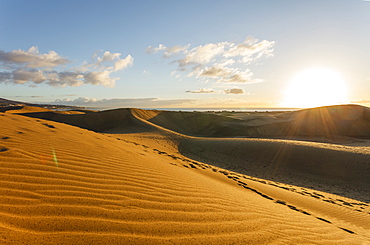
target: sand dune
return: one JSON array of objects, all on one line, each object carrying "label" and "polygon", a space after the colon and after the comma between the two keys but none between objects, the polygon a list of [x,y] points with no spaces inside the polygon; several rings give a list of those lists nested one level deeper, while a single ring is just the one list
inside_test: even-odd
[{"label": "sand dune", "polygon": [[183,112],[163,112],[151,117],[143,116],[143,110],[135,110],[134,113],[151,122],[161,126],[186,135],[222,137],[240,136],[253,137],[299,137],[303,136],[310,137],[323,137],[327,139],[334,139],[339,136],[360,137],[370,138],[370,109],[362,106],[354,105],[344,105],[340,106],[330,106],[303,110],[294,112],[246,113],[218,113],[214,114]]},{"label": "sand dune", "polygon": [[327,139],[332,139],[341,136],[370,138],[370,109],[366,107],[355,105],[344,105],[340,106],[330,106],[303,110],[292,112],[246,113],[242,112],[205,113],[193,112],[150,111],[135,109],[131,110],[133,114],[150,122],[163,127],[186,135],[201,136],[226,137],[238,136],[255,137],[299,137],[303,136],[312,137],[316,137],[320,136]]},{"label": "sand dune", "polygon": [[[267,168],[276,172],[266,172],[282,180],[287,169],[292,173],[286,178],[299,179],[303,170],[309,175],[318,176],[342,183],[350,180],[350,175],[358,174],[349,185],[353,186],[361,182],[368,186],[368,153],[365,148],[342,147],[326,144],[254,139],[217,139],[189,137],[169,130],[153,123],[159,112],[139,110],[121,109],[104,112],[83,112],[75,115],[50,112],[32,113],[32,116],[50,119],[31,118],[10,113],[0,113],[0,122],[2,126],[0,133],[0,199],[0,244],[240,244],[365,244],[370,242],[370,209],[367,203],[328,193],[276,181],[262,179],[241,173],[248,173],[250,167],[256,173],[263,168],[262,163],[273,156],[269,149],[278,149],[283,145],[298,152],[291,158],[281,158],[282,162],[271,162]],[[312,159],[304,159],[317,151],[322,158],[334,159],[321,170],[319,164],[308,166]],[[350,161],[359,158],[352,166],[345,165],[343,173],[335,163],[343,158]],[[88,130],[107,132],[102,134]],[[328,167],[338,168],[331,172]],[[178,126],[187,130],[185,124]],[[286,166],[278,167],[287,161]],[[298,159],[305,152],[303,159]],[[301,164],[294,166],[294,162]]]},{"label": "sand dune", "polygon": [[76,117],[69,117],[61,112],[31,112],[25,113],[25,115],[35,117],[61,122],[92,130],[99,132],[110,130],[116,127],[126,128],[132,124],[138,123],[133,116],[143,119],[148,122],[179,133],[192,136],[221,137],[249,137],[282,138],[307,137],[319,139],[334,140],[343,137],[370,138],[370,109],[366,107],[355,105],[344,105],[340,106],[330,106],[291,112],[249,113],[238,112],[230,113],[230,112],[218,113],[184,112],[164,111],[133,109],[122,109],[110,110],[93,113],[89,113]]},{"label": "sand dune", "polygon": [[331,106],[302,110],[291,114],[294,119],[285,126],[283,134],[285,135],[312,136],[323,136],[329,138],[337,136],[365,137],[370,138],[370,108],[357,105],[343,105],[339,106]]},{"label": "sand dune", "polygon": [[184,155],[193,159],[241,173],[263,178],[306,187],[337,194],[353,198],[367,202],[370,202],[370,174],[369,167],[370,157],[368,148],[364,149],[360,149],[357,147],[343,147],[333,146],[329,144],[322,144],[307,142],[280,140],[254,139],[211,139],[203,138],[201,139],[191,139],[181,140],[179,146],[179,151]]},{"label": "sand dune", "polygon": [[[87,113],[79,115],[70,115],[54,112],[22,113],[24,115],[62,122],[99,132],[114,133],[120,133],[157,132],[149,135],[146,139],[157,138],[165,141],[162,145],[174,145],[171,149],[177,151],[181,154],[193,159],[233,171],[258,177],[297,185],[337,194],[363,201],[369,202],[370,176],[369,166],[370,158],[370,147],[362,147],[344,146],[311,142],[264,139],[207,138],[191,137],[186,135],[200,135],[204,132],[211,134],[222,131],[221,135],[229,131],[232,136],[237,131],[241,127],[261,132],[260,137],[269,130],[276,132],[276,136],[284,136],[288,138],[307,136],[311,137],[318,136],[330,141],[348,135],[362,137],[370,133],[370,111],[366,107],[351,105],[310,109],[295,112],[277,113],[265,113],[263,117],[259,114],[221,113],[221,116],[205,113],[175,112],[134,109],[121,109]],[[218,126],[227,124],[236,124],[225,128]]]}]

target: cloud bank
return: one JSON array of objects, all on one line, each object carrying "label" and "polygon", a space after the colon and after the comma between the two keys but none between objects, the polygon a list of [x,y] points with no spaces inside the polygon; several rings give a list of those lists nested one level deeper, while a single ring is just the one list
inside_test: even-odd
[{"label": "cloud bank", "polygon": [[198,79],[209,79],[213,80],[217,83],[242,84],[263,81],[260,79],[256,79],[253,74],[248,68],[249,64],[263,57],[269,57],[273,55],[273,50],[275,42],[264,40],[260,41],[252,37],[247,37],[244,42],[240,43],[225,42],[211,43],[190,48],[191,45],[167,47],[161,43],[158,47],[149,46],[145,51],[149,54],[155,54],[163,52],[163,58],[169,58],[181,56],[180,60],[173,58],[171,63],[177,64],[177,72],[184,72],[186,77],[194,77]]},{"label": "cloud bank", "polygon": [[66,64],[73,63],[52,50],[45,54],[39,53],[37,46],[34,46],[26,51],[22,50],[15,50],[7,52],[0,50],[0,64],[2,65],[0,69],[0,83],[13,84],[26,84],[30,86],[36,86],[40,84],[46,84],[51,86],[60,87],[72,86],[76,87],[88,84],[95,85],[101,85],[107,87],[114,87],[116,82],[119,78],[111,77],[112,73],[122,70],[133,64],[133,57],[129,55],[122,59],[120,53],[112,53],[106,50],[100,58],[96,53],[93,57],[93,62],[84,64],[77,66],[66,68]]},{"label": "cloud bank", "polygon": [[233,89],[228,89],[222,90],[227,94],[232,94],[236,95],[245,94],[245,91],[243,89],[239,88],[231,88]]},{"label": "cloud bank", "polygon": [[238,95],[245,94],[245,93],[244,89],[240,88],[235,88],[220,90],[215,90],[211,88],[203,88],[195,90],[190,90],[186,91],[186,93],[203,94],[220,93],[230,94],[234,94]]},{"label": "cloud bank", "polygon": [[218,92],[210,88],[200,88],[202,89],[194,90],[189,90],[185,92],[187,93],[216,93]]},{"label": "cloud bank", "polygon": [[278,103],[275,101],[269,101],[251,100],[250,98],[230,96],[226,98],[211,98],[203,100],[195,99],[175,99],[169,100],[157,98],[125,98],[103,99],[99,99],[84,97],[79,97],[75,99],[65,98],[67,99],[58,99],[53,102],[48,101],[38,102],[38,103],[71,105],[82,106],[89,108],[99,108],[103,109],[120,108],[191,108],[220,108],[220,104],[224,108],[231,108],[266,107],[272,107]]},{"label": "cloud bank", "polygon": [[118,98],[112,99],[99,99],[84,97],[80,97],[72,100],[68,98],[66,99],[58,99],[50,103],[53,104],[74,105],[88,107],[92,107],[115,108],[150,108],[173,107],[181,107],[185,104],[190,105],[196,100],[188,99],[165,100],[158,98],[132,98],[122,99]]},{"label": "cloud bank", "polygon": [[350,101],[350,103],[357,104],[370,104],[370,100],[364,99],[360,100],[354,100]]}]

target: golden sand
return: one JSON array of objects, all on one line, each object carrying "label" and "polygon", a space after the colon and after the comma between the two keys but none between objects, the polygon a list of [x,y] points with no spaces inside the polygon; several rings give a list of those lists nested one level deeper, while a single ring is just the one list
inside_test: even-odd
[{"label": "golden sand", "polygon": [[[47,120],[8,113],[0,113],[0,244],[370,244],[370,208],[367,202],[369,181],[369,153],[367,147],[296,141],[264,139],[216,138],[201,138],[188,136],[169,130],[173,126],[152,122],[158,112],[123,109],[100,113],[61,114],[47,111]],[[59,116],[63,117],[64,123],[49,120],[62,120]],[[98,133],[87,129],[104,132]],[[105,120],[112,121],[108,125]]]}]

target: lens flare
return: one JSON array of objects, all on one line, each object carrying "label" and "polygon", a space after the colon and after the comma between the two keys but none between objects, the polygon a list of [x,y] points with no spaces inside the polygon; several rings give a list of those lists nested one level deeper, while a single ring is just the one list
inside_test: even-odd
[{"label": "lens flare", "polygon": [[58,168],[59,166],[56,154],[56,153],[54,149],[52,150],[53,154],[53,158],[55,163]]}]

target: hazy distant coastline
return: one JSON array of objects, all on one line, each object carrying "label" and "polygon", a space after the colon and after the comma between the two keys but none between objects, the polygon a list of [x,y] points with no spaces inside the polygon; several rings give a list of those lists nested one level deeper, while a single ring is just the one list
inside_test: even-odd
[{"label": "hazy distant coastline", "polygon": [[[171,111],[198,112],[220,112],[224,111],[243,112],[266,112],[266,111],[270,112],[274,112],[293,111],[300,110],[300,108],[140,108],[138,109],[151,110],[167,111]],[[86,109],[100,111],[116,109],[119,109],[119,107],[86,107]]]}]

